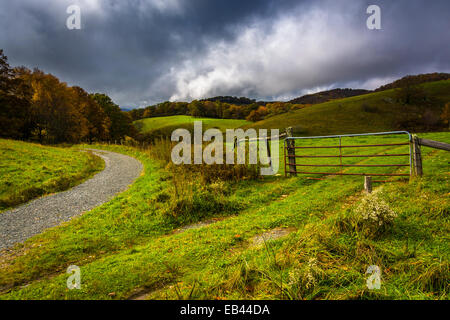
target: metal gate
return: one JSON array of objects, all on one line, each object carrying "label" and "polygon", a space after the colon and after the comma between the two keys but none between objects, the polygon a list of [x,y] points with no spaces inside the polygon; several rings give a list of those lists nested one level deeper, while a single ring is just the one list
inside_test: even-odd
[{"label": "metal gate", "polygon": [[[287,137],[284,141],[284,161],[285,175],[289,174],[294,175],[299,174],[322,175],[343,175],[378,176],[409,176],[413,174],[412,165],[412,149],[411,145],[412,137],[410,133],[406,131],[394,131],[388,132],[354,134],[321,136],[299,137]],[[374,136],[403,135],[407,135],[408,140],[393,143],[377,144],[342,144],[343,138]],[[369,149],[379,147],[397,147],[409,145],[409,153],[388,153],[384,154],[371,152],[366,152],[370,154],[345,153],[346,150],[356,150],[359,148],[367,148]],[[343,171],[348,168],[359,168],[404,167],[409,167],[409,174],[405,173],[384,173],[368,171],[353,173]],[[395,159],[408,157],[408,163],[376,163],[372,164],[356,163],[346,163],[349,159],[366,158],[372,158],[377,159],[387,157]],[[325,139],[334,139],[338,139],[338,143],[331,145],[306,145],[300,143],[310,139],[320,139],[321,143]],[[326,154],[297,154],[304,150],[318,150],[338,150],[339,153],[334,155]],[[339,163],[323,163],[317,164],[315,159],[327,159],[329,158],[335,158],[339,159]],[[332,170],[321,170],[317,172],[310,168],[339,168],[339,170],[334,172],[326,172]],[[297,163],[296,159],[305,160],[302,162],[307,162],[306,159],[313,159],[313,163]]]}]

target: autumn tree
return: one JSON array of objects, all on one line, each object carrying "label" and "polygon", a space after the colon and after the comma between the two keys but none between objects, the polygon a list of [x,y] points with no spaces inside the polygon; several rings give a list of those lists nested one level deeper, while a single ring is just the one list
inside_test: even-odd
[{"label": "autumn tree", "polygon": [[114,103],[110,97],[105,94],[97,93],[90,95],[98,104],[103,110],[107,116],[110,120],[111,125],[110,126],[109,135],[112,140],[119,140],[125,138],[126,135],[131,136],[135,135],[135,129],[132,123],[131,117],[125,112],[121,111],[119,106]]},{"label": "autumn tree", "polygon": [[70,88],[73,92],[74,98],[74,103],[75,107],[79,110],[82,115],[87,121],[87,130],[86,135],[82,137],[85,138],[91,143],[95,140],[98,141],[103,141],[108,139],[111,122],[109,118],[99,104],[83,89],[77,86]]},{"label": "autumn tree", "polygon": [[131,117],[132,121],[134,121],[142,119],[146,110],[142,108],[136,108],[138,109],[133,109],[129,111],[129,113]]},{"label": "autumn tree", "polygon": [[196,117],[202,117],[204,114],[202,103],[196,100],[195,100],[191,102],[188,107],[189,113],[191,116]]},{"label": "autumn tree", "polygon": [[268,113],[268,108],[263,106],[261,106],[256,110],[251,111],[249,115],[247,116],[246,120],[255,122],[264,119],[264,118]]},{"label": "autumn tree", "polygon": [[31,130],[29,123],[29,107],[30,87],[18,77],[16,70],[10,67],[6,57],[0,48],[0,137],[20,139],[21,138],[28,138]]},{"label": "autumn tree", "polygon": [[0,137],[31,139],[36,139],[40,142],[52,143],[71,142],[75,143],[83,140],[94,141],[105,140],[111,138],[121,139],[126,135],[133,135],[133,128],[130,116],[122,111],[105,95],[90,95],[79,87],[70,87],[53,75],[44,73],[38,69],[30,70],[24,67],[11,68],[2,50],[0,50]]},{"label": "autumn tree", "polygon": [[33,72],[23,72],[21,75],[22,80],[30,86],[32,91],[30,102],[30,120],[34,127],[34,132],[40,142],[60,143],[63,142],[78,142],[88,134],[87,120],[82,114],[76,104],[76,97],[74,91],[69,88],[66,83],[60,82],[58,78],[50,74],[46,74],[36,68]]},{"label": "autumn tree", "polygon": [[405,78],[400,87],[396,89],[396,96],[398,100],[406,105],[411,105],[418,104],[426,100],[426,94],[423,88],[418,84],[413,77]]}]

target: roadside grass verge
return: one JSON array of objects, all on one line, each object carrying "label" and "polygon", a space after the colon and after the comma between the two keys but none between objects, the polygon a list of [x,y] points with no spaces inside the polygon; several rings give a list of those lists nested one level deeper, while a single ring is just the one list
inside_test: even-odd
[{"label": "roadside grass verge", "polygon": [[[268,229],[281,225],[293,225],[302,224],[312,212],[319,214],[328,209],[345,193],[352,194],[355,190],[355,185],[348,184],[337,193],[324,183],[317,183],[292,179],[287,179],[296,184],[297,190],[292,201],[274,201],[262,207],[246,210],[237,215],[198,230],[188,230],[182,233],[156,238],[145,244],[139,245],[96,260],[81,267],[85,286],[80,290],[67,292],[65,288],[65,274],[48,280],[31,284],[19,292],[12,292],[10,297],[19,298],[38,296],[42,298],[77,298],[108,299],[113,291],[116,298],[126,298],[137,287],[156,287],[174,280],[180,275],[196,271],[201,273],[204,268],[210,264],[222,263],[221,259],[223,255],[253,236]],[[315,197],[312,192],[308,194],[303,186],[317,192],[330,191],[318,201],[314,201]],[[301,193],[305,193],[304,197],[299,197]]]},{"label": "roadside grass verge", "polygon": [[73,148],[67,148],[53,147],[11,140],[0,139],[0,152],[1,156],[0,165],[0,213],[5,210],[41,196],[68,189],[78,184],[91,177],[104,168],[104,163],[102,159],[88,152],[81,152]]},{"label": "roadside grass verge", "polygon": [[[0,257],[2,268],[0,275],[0,290],[47,276],[65,269],[71,264],[81,265],[149,241],[157,237],[169,234],[178,227],[215,216],[220,217],[234,215],[244,207],[253,205],[247,194],[254,189],[261,191],[254,204],[268,203],[286,191],[280,184],[267,181],[245,181],[239,186],[231,182],[214,182],[200,187],[201,179],[197,178],[198,184],[193,185],[194,176],[178,177],[184,181],[179,183],[189,184],[192,188],[187,191],[195,191],[197,195],[187,194],[178,198],[186,207],[179,211],[177,215],[173,214],[173,208],[179,208],[177,202],[173,202],[174,190],[172,173],[166,169],[163,161],[154,160],[149,157],[148,150],[138,150],[132,147],[100,145],[85,145],[80,147],[109,150],[133,156],[144,164],[144,172],[127,191],[120,194],[110,201],[60,226],[48,230],[16,246],[14,250]],[[191,214],[186,214],[187,210],[192,210]],[[240,192],[234,192],[238,187]]]}]

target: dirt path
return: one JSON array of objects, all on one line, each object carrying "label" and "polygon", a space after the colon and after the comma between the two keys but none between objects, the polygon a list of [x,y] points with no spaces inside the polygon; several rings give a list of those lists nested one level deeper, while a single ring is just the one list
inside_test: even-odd
[{"label": "dirt path", "polygon": [[91,149],[93,153],[101,157],[105,162],[105,169],[87,181],[69,190],[40,198],[32,201],[13,209],[0,214],[0,250],[11,247],[16,243],[22,242],[31,237],[44,231],[45,229],[56,226],[86,211],[88,211],[112,199],[116,194],[127,189],[130,184],[139,176],[143,168],[142,164],[134,158],[124,155],[108,151]]}]

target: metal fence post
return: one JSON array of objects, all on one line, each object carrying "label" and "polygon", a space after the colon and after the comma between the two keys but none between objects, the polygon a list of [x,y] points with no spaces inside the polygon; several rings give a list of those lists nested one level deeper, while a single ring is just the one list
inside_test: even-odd
[{"label": "metal fence post", "polygon": [[272,164],[271,153],[270,147],[269,138],[266,138],[266,142],[267,154],[269,162],[269,165],[272,169],[273,170]]}]

